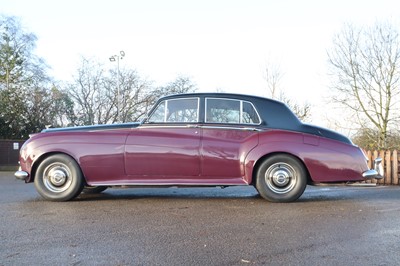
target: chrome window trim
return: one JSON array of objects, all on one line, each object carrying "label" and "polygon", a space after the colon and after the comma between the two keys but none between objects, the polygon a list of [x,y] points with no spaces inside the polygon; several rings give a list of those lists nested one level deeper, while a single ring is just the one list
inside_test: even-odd
[{"label": "chrome window trim", "polygon": [[197,128],[201,127],[197,124],[192,124],[178,123],[174,123],[174,125],[171,124],[173,123],[167,123],[169,122],[165,123],[160,124],[160,123],[155,124],[149,123],[151,124],[145,124],[141,125],[134,129],[151,128]]},{"label": "chrome window trim", "polygon": [[169,100],[166,100],[165,103],[164,114],[164,118],[162,122],[167,123],[167,117],[168,111],[167,113],[168,108]]},{"label": "chrome window trim", "polygon": [[240,108],[239,115],[240,115],[239,119],[239,123],[242,124],[243,124],[243,101],[240,101]]},{"label": "chrome window trim", "polygon": [[232,130],[253,131],[262,131],[262,129],[260,129],[253,127],[248,127],[226,126],[216,126],[212,125],[196,124],[178,125],[180,124],[173,125],[161,124],[163,125],[157,124],[144,124],[134,129],[151,128],[190,128],[211,129],[228,130]]}]

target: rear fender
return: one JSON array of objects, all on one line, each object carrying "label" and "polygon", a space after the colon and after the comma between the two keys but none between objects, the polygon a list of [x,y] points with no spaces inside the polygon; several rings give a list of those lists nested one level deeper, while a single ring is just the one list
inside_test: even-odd
[{"label": "rear fender", "polygon": [[309,173],[308,169],[300,153],[295,151],[301,150],[303,148],[299,144],[293,143],[288,144],[284,142],[273,142],[275,143],[270,143],[258,146],[250,152],[246,158],[245,163],[245,179],[249,184],[253,183],[257,169],[258,165],[267,158],[276,154],[287,154],[291,156],[296,157],[304,166],[307,172]]}]

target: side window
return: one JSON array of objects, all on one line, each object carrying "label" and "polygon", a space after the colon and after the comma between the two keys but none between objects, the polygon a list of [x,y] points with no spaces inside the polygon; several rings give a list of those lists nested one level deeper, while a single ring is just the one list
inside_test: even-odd
[{"label": "side window", "polygon": [[167,100],[160,103],[155,110],[151,115],[148,121],[151,123],[185,123],[198,122],[198,118],[199,100],[198,98],[183,98],[181,99],[177,99]]},{"label": "side window", "polygon": [[235,100],[221,99],[207,99],[206,102],[207,109],[206,112],[206,122],[211,123],[240,123],[240,101]]},{"label": "side window", "polygon": [[154,123],[163,122],[165,121],[165,109],[166,101],[162,101],[157,107],[154,112],[153,112],[148,120],[150,123]]},{"label": "side window", "polygon": [[254,107],[250,102],[238,100],[229,99],[207,98],[206,101],[206,119],[205,117],[207,123],[221,123],[244,124],[260,124],[260,119],[257,112]]},{"label": "side window", "polygon": [[248,102],[243,102],[242,121],[242,123],[249,124],[260,124],[260,122],[261,122],[257,112],[252,104]]}]

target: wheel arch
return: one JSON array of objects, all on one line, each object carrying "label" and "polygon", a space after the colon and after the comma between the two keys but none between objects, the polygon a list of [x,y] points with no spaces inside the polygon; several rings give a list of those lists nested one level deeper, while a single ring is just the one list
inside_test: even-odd
[{"label": "wheel arch", "polygon": [[275,152],[271,152],[264,155],[257,159],[257,160],[254,164],[251,177],[252,179],[250,184],[254,186],[256,181],[258,169],[265,160],[271,157],[278,155],[285,155],[290,156],[296,159],[300,162],[304,169],[306,173],[307,177],[307,184],[308,184],[312,183],[312,179],[309,171],[306,165],[303,160],[299,157],[293,154],[288,152],[277,151]]},{"label": "wheel arch", "polygon": [[65,152],[57,151],[54,151],[50,152],[44,153],[37,158],[34,162],[31,169],[31,177],[30,182],[34,182],[36,175],[37,170],[39,166],[43,161],[51,156],[61,154],[65,155],[69,157],[75,161],[79,168],[80,173],[81,172],[86,184],[86,179],[81,167],[77,159],[73,156]]}]

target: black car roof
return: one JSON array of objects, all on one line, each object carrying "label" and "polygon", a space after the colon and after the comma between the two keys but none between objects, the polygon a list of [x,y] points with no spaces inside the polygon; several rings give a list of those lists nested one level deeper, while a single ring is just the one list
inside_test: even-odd
[{"label": "black car roof", "polygon": [[260,127],[275,129],[280,129],[293,131],[306,133],[333,139],[349,144],[352,144],[348,138],[339,133],[323,128],[302,123],[285,103],[272,99],[263,97],[243,94],[227,93],[190,93],[171,95],[163,97],[158,101],[174,98],[197,97],[203,98],[210,97],[221,98],[238,99],[251,102],[257,110],[262,120]]},{"label": "black car roof", "polygon": [[162,97],[161,99],[173,98],[177,98],[177,97],[181,98],[190,97],[207,97],[226,98],[230,98],[246,100],[251,100],[258,99],[276,102],[283,104],[282,102],[272,99],[259,96],[245,94],[231,93],[209,92],[211,93],[203,92],[196,92],[194,93],[193,93],[174,94]]},{"label": "black car roof", "polygon": [[257,96],[243,94],[225,93],[187,93],[183,94],[179,94],[166,96],[160,99],[160,101],[168,99],[184,98],[189,97],[199,97],[204,98],[208,97],[213,98],[221,98],[238,99],[251,102],[256,108],[263,122],[262,125],[268,127],[272,128],[287,129],[292,130],[298,127],[301,123],[294,113],[290,110],[288,106],[282,102],[268,98]]}]

